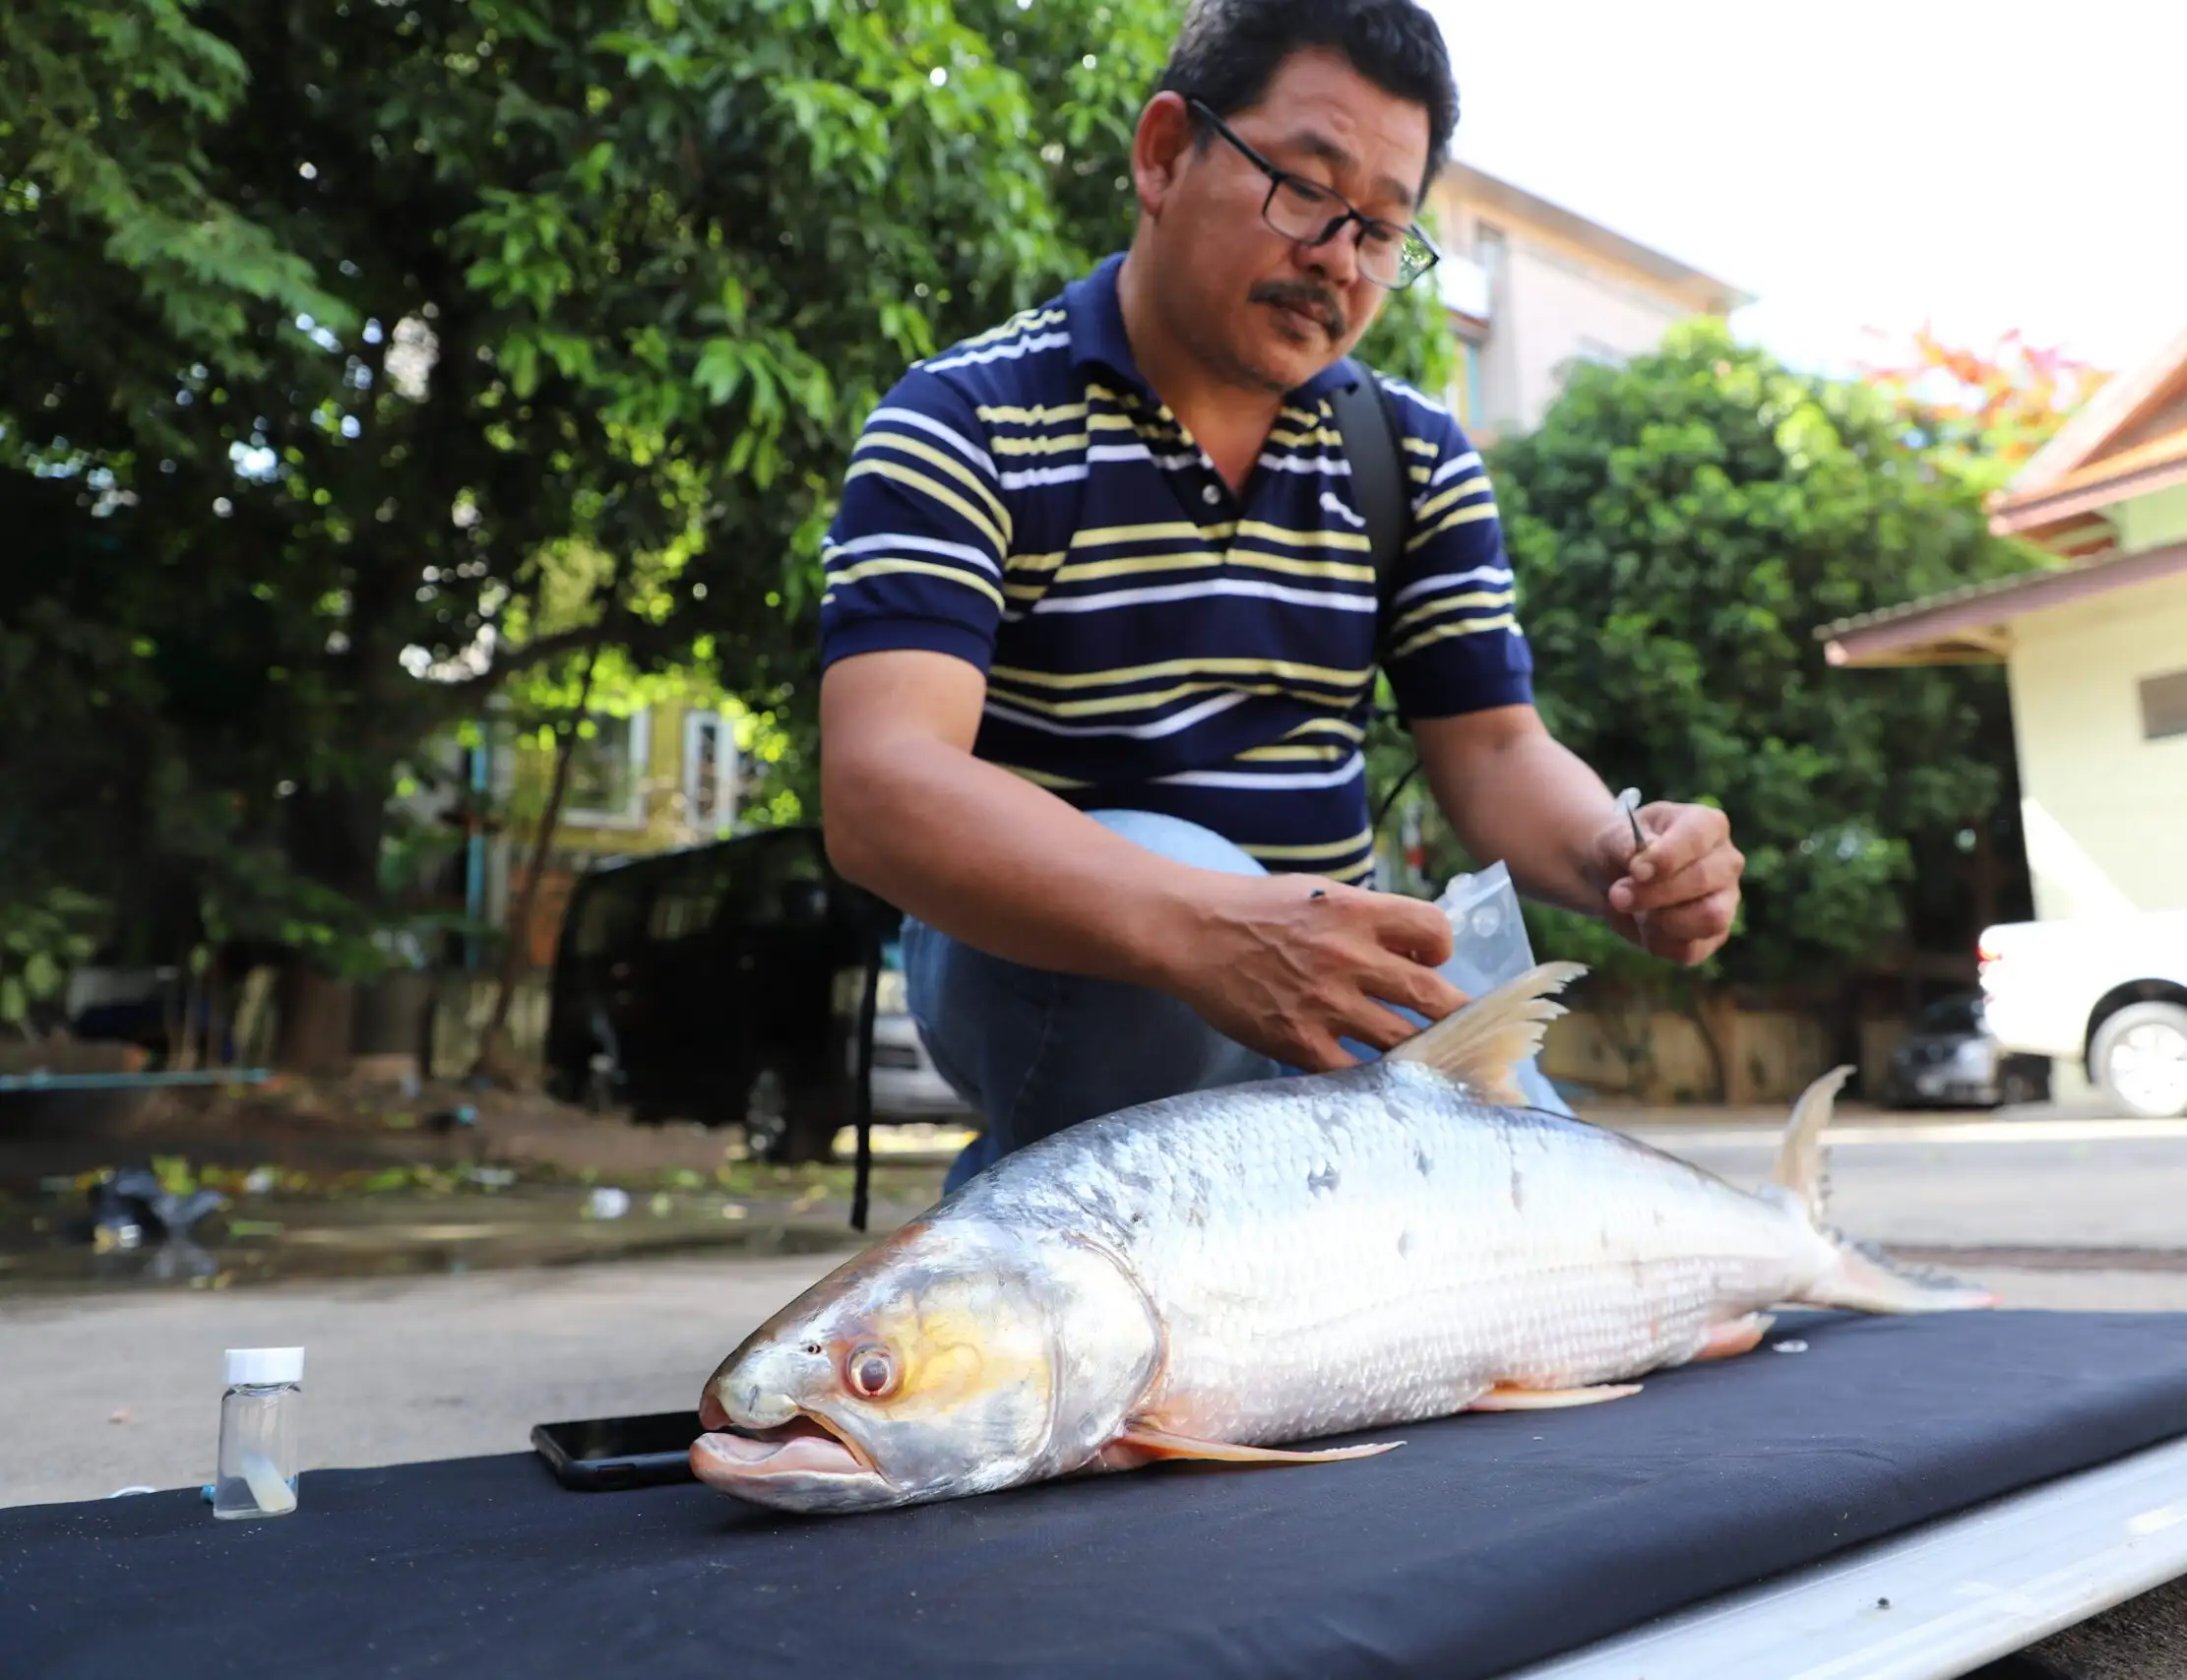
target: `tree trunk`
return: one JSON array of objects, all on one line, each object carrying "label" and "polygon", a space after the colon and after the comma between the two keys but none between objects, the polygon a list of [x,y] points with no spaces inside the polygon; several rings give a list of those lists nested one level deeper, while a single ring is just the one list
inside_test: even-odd
[{"label": "tree trunk", "polygon": [[1616,988],[1608,991],[1595,1018],[1599,1030],[1624,1065],[1626,1094],[1636,1101],[1646,1101],[1652,1092],[1655,1058],[1654,1024],[1655,1000],[1640,988]]},{"label": "tree trunk", "polygon": [[244,978],[232,1019],[236,1058],[241,1066],[256,1066],[267,1051],[262,1039],[276,981],[276,969],[264,964],[253,964]]},{"label": "tree trunk", "polygon": [[2004,871],[1995,843],[1993,830],[1995,818],[1993,813],[1986,813],[1973,828],[1974,844],[1970,870],[1970,880],[1975,937],[2000,920],[1999,905]]},{"label": "tree trunk", "polygon": [[347,1073],[354,996],[353,982],[318,971],[301,959],[290,960],[279,982],[280,1044],[278,1062],[283,1069],[312,1077],[338,1078]]},{"label": "tree trunk", "polygon": [[1739,1010],[1730,992],[1716,988],[1696,988],[1690,1014],[1713,1064],[1716,1101],[1727,1106],[1736,1106],[1753,1101],[1753,1092],[1745,1069],[1738,1056]]},{"label": "tree trunk", "polygon": [[1878,1093],[1872,1089],[1861,1026],[1864,988],[1855,976],[1841,972],[1831,989],[1830,1022],[1833,1065],[1853,1065],[1857,1070],[1854,1083],[1855,1093],[1873,1101]]},{"label": "tree trunk", "polygon": [[[333,787],[298,791],[293,797],[289,825],[289,857],[299,875],[356,906],[360,917],[369,919],[379,901],[379,851],[386,821],[385,801],[392,775],[383,772],[377,778],[364,775]],[[346,1072],[354,992],[351,982],[325,971],[306,950],[292,950],[287,958],[279,990],[279,1033],[275,1060],[283,1069],[317,1076]]]},{"label": "tree trunk", "polygon": [[510,912],[507,937],[499,967],[493,1009],[471,1074],[509,1089],[522,1084],[522,1067],[507,1024],[511,1006],[529,962],[528,935],[567,792],[580,727],[588,709],[599,648],[597,640],[588,650],[577,702],[558,736],[555,760],[546,802],[539,818],[530,864]]}]

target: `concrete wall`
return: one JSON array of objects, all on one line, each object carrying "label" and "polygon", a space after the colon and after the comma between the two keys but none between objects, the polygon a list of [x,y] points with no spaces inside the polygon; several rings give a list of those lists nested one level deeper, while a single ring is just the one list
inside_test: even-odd
[{"label": "concrete wall", "polygon": [[[643,766],[637,809],[607,813],[565,807],[524,938],[534,966],[550,964],[567,902],[580,874],[600,861],[656,852],[711,840],[727,832],[734,815],[742,766],[733,742],[735,716],[726,714],[721,801],[716,812],[695,812],[687,795],[693,779],[691,716],[717,716],[712,707],[694,708],[671,696],[642,711]],[[505,730],[495,757],[496,793],[507,802],[511,823],[490,844],[485,916],[504,927],[528,872],[554,767],[555,752],[533,735],[510,742]],[[600,722],[627,728],[626,720],[601,718]]]},{"label": "concrete wall", "polygon": [[[1545,1035],[1541,1065],[1550,1078],[1577,1083],[1603,1092],[1654,1103],[1707,1100],[1716,1090],[1715,1063],[1697,1022],[1672,1012],[1610,1014],[1577,1005],[1569,1016],[1553,1025]],[[1729,1104],[1787,1102],[1832,1064],[1830,1034],[1821,1021],[1789,1011],[1718,1011],[1715,1028],[1725,1050]],[[1890,1050],[1905,1030],[1905,1022],[1891,1020],[1863,1027],[1860,1066],[1870,1089],[1883,1072]],[[1628,1059],[1623,1049],[1645,1041],[1645,1056]]]},{"label": "concrete wall", "polygon": [[1491,329],[1482,359],[1483,431],[1489,434],[1531,429],[1557,397],[1568,362],[1609,355],[1620,360],[1655,349],[1668,327],[1689,313],[1677,303],[1649,294],[1638,283],[1606,267],[1556,247],[1515,234],[1495,294]]},{"label": "concrete wall", "polygon": [[[1434,216],[1439,240],[1488,271],[1489,323],[1475,385],[1478,404],[1466,402],[1455,389],[1448,400],[1467,416],[1468,430],[1483,441],[1533,427],[1561,389],[1563,368],[1572,358],[1608,353],[1621,359],[1654,349],[1669,326],[1695,312],[1653,275],[1530,219],[1504,205],[1482,206],[1464,199],[1449,176],[1438,190]],[[1501,248],[1482,236],[1484,226],[1502,235]]]},{"label": "concrete wall", "polygon": [[2187,909],[2187,737],[2145,740],[2138,683],[2144,678],[2187,669],[2187,578],[2174,576],[2032,615],[2016,622],[2009,669],[2036,911],[2043,920],[2126,910]]},{"label": "concrete wall", "polygon": [[[436,988],[430,1033],[432,1077],[443,1080],[461,1080],[474,1064],[486,1026],[490,1021],[496,989],[491,980],[459,973],[442,975]],[[534,1072],[542,1068],[550,1000],[550,985],[546,975],[532,975],[520,982],[514,993],[508,1021],[513,1046],[522,1065]]]}]

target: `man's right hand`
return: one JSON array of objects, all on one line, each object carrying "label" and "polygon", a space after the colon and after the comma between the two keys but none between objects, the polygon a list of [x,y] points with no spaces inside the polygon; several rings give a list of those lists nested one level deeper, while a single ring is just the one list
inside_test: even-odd
[{"label": "man's right hand", "polygon": [[1204,902],[1179,933],[1163,986],[1226,1035],[1294,1068],[1317,1073],[1356,1064],[1338,1039],[1347,1037],[1387,1052],[1420,1029],[1386,1006],[1396,1003],[1437,1022],[1468,1001],[1435,970],[1453,952],[1448,919],[1433,904],[1413,899],[1343,886],[1305,875],[1259,877],[1210,875]]}]

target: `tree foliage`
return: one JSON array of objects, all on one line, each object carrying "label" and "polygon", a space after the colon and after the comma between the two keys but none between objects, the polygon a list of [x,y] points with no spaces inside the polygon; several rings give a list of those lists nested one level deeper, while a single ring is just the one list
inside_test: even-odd
[{"label": "tree foliage", "polygon": [[[795,811],[810,726],[819,543],[860,420],[908,360],[1028,305],[1129,238],[1128,137],[1175,29],[1173,0],[556,0],[70,3],[31,0],[14,11],[0,80],[0,250],[23,280],[0,299],[0,511],[34,540],[37,563],[0,582],[0,767],[53,822],[8,840],[7,876],[92,889],[140,930],[156,897],[197,936],[218,923],[362,973],[374,961],[392,793],[421,743],[471,717],[516,674],[566,683],[574,651],[603,638],[617,684],[693,667],[750,706],[777,758],[773,809]],[[1398,371],[1434,378],[1433,310],[1407,298],[1376,341]],[[29,719],[65,716],[81,751],[56,754]]]},{"label": "tree foliage", "polygon": [[[1904,900],[1917,843],[1988,820],[2010,762],[1998,752],[2004,694],[1995,670],[1834,671],[1813,633],[1834,620],[2010,573],[2024,562],[1988,533],[1976,487],[1913,434],[1885,393],[1798,375],[1710,321],[1676,327],[1658,351],[1616,368],[1580,365],[1535,433],[1509,441],[1490,457],[1537,667],[1542,712],[1554,733],[1617,787],[1636,783],[1647,796],[1722,805],[1748,860],[1744,927],[1709,972],[1726,979],[1778,983],[1832,970],[1889,950],[1906,921]],[[1676,978],[1593,925],[1544,911],[1536,940],[1663,987]]]},{"label": "tree foliage", "polygon": [[2000,488],[2054,435],[2068,414],[2090,399],[2109,377],[2108,373],[2056,347],[2031,344],[2017,331],[2005,333],[1987,349],[1950,343],[1925,326],[1886,356],[1861,367],[1861,380],[1892,403],[1935,460],[1984,494]]}]

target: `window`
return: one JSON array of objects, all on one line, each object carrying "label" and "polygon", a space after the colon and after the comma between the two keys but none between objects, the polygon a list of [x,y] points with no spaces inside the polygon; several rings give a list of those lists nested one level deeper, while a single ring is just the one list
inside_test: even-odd
[{"label": "window", "polygon": [[718,852],[709,850],[692,853],[664,871],[656,889],[648,924],[649,937],[656,942],[672,942],[703,933],[712,925],[727,885],[726,860]]},{"label": "window", "polygon": [[1473,376],[1473,366],[1479,352],[1468,339],[1461,337],[1456,340],[1457,369],[1449,397],[1451,407],[1462,425],[1471,424],[1474,407],[1469,399]]},{"label": "window", "polygon": [[2171,737],[2187,736],[2187,669],[2144,679],[2139,684],[2145,740],[2152,741]]},{"label": "window", "polygon": [[739,922],[752,927],[816,927],[825,922],[830,880],[818,844],[808,833],[800,831],[758,836],[734,842],[727,854],[732,913]]},{"label": "window", "polygon": [[1979,1033],[1985,1028],[1979,996],[1954,996],[1929,1005],[1916,1020],[1916,1030],[1930,1034],[1955,1034]]},{"label": "window", "polygon": [[711,836],[722,835],[734,826],[739,768],[731,720],[719,712],[696,711],[686,715],[684,726],[682,798],[684,822]]},{"label": "window", "polygon": [[594,883],[581,891],[581,902],[574,943],[575,954],[588,958],[600,958],[628,945],[637,934],[644,898],[644,883],[634,878],[617,879],[596,877]]},{"label": "window", "polygon": [[648,713],[641,711],[628,717],[594,715],[588,719],[591,731],[580,736],[573,755],[563,819],[573,825],[598,827],[645,827],[646,815],[646,772],[651,739]]},{"label": "window", "polygon": [[1501,278],[1507,249],[1506,235],[1499,227],[1484,221],[1475,221],[1473,233],[1473,254],[1475,262],[1486,272],[1492,288]]},{"label": "window", "polygon": [[1613,346],[1592,338],[1581,337],[1574,352],[1576,359],[1611,367],[1619,366],[1627,359],[1624,353]]}]

